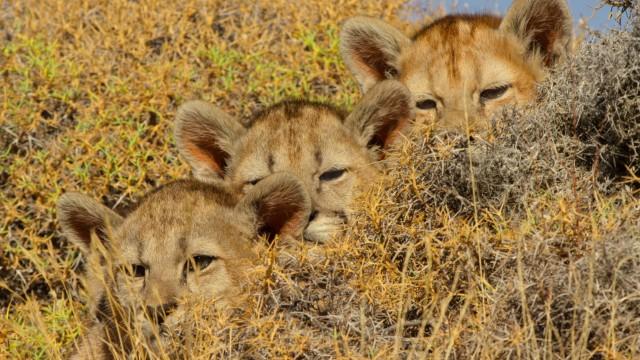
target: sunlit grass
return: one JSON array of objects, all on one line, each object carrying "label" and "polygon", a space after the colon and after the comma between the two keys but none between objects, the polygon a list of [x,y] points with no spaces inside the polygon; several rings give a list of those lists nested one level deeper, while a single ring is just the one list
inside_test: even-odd
[{"label": "sunlit grass", "polygon": [[187,167],[177,158],[171,133],[174,110],[186,100],[197,98],[209,100],[242,118],[259,108],[289,97],[328,101],[348,108],[358,96],[356,86],[340,61],[337,47],[339,21],[352,13],[391,14],[398,3],[348,2],[340,5],[312,2],[297,6],[289,2],[227,2],[217,1],[168,4],[157,1],[136,2],[116,1],[108,4],[28,1],[7,4],[0,35],[0,58],[2,82],[0,106],[0,214],[0,251],[3,271],[0,286],[4,313],[0,331],[5,355],[15,358],[60,357],[81,328],[80,316],[70,316],[68,312],[84,308],[75,294],[79,285],[77,271],[78,253],[61,238],[55,219],[54,204],[63,192],[76,190],[90,194],[119,209],[154,186],[188,175]]},{"label": "sunlit grass", "polygon": [[[337,4],[324,1],[186,1],[182,2],[140,1],[87,2],[31,0],[7,3],[0,18],[0,167],[0,358],[42,359],[67,357],[89,318],[80,279],[81,260],[77,251],[63,239],[56,221],[55,202],[64,191],[81,191],[120,211],[151,188],[189,174],[188,167],[178,158],[172,135],[173,117],[178,106],[189,99],[204,99],[241,118],[285,98],[296,97],[329,102],[349,109],[360,96],[356,83],[344,67],[338,51],[340,21],[359,13],[384,18],[408,29],[416,24],[402,24],[397,17],[404,1],[347,1]],[[400,218],[408,205],[394,199],[384,181],[363,198],[358,219],[347,236],[321,246],[304,244],[292,251],[292,263],[274,263],[278,249],[270,249],[248,289],[251,295],[239,316],[216,314],[205,317],[207,304],[193,309],[193,321],[198,324],[192,349],[194,357],[294,358],[298,356],[360,358],[455,358],[462,349],[472,349],[474,357],[492,359],[503,349],[505,357],[587,358],[593,354],[610,358],[633,358],[639,355],[637,334],[615,333],[622,320],[613,312],[600,319],[594,310],[638,303],[637,294],[595,305],[592,288],[604,285],[590,269],[602,269],[608,243],[627,245],[623,238],[638,234],[638,200],[624,191],[612,196],[534,191],[517,219],[498,206],[479,207],[475,219],[458,215],[442,204],[433,204],[411,219]],[[418,180],[421,170],[414,147],[405,147],[397,159],[402,169],[402,186],[392,190],[404,194],[424,194],[430,186]],[[567,295],[577,306],[565,322],[575,325],[573,341],[561,343],[560,330],[552,325],[554,291]],[[553,274],[567,282],[537,294],[531,290],[545,281],[523,270],[537,265],[568,269],[566,274]],[[609,327],[594,351],[583,314],[591,321],[604,320]],[[622,274],[637,260],[615,255],[610,274]],[[441,142],[431,149],[445,160],[454,158],[455,143]],[[542,300],[544,320],[532,318],[526,307],[530,299]],[[637,280],[631,276],[604,290],[610,293]],[[502,314],[504,303],[515,304],[518,313]],[[628,186],[636,190],[638,180],[630,176]],[[587,207],[581,197],[596,198]]]}]

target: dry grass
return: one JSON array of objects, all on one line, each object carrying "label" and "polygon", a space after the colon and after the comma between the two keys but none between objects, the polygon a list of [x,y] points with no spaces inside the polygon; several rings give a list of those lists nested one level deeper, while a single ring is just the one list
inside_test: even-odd
[{"label": "dry grass", "polygon": [[[323,246],[304,244],[286,251],[275,246],[265,253],[247,289],[247,305],[230,313],[218,313],[205,303],[195,307],[188,324],[195,330],[188,340],[191,357],[300,358],[592,358],[634,358],[640,355],[640,205],[637,199],[638,89],[638,29],[629,34],[614,34],[589,44],[545,86],[541,106],[521,112],[506,110],[489,139],[466,139],[450,135],[432,137],[428,129],[419,129],[397,152],[393,171],[361,199],[360,214],[346,236]],[[302,96],[350,107],[358,96],[355,85],[339,60],[337,45],[338,21],[357,13],[373,14],[407,27],[396,19],[402,2],[343,2],[337,5],[314,0],[293,6],[289,1],[249,2],[140,2],[126,1],[81,3],[54,0],[0,3],[2,100],[0,107],[0,212],[0,307],[4,309],[0,324],[0,358],[57,358],[67,356],[72,342],[82,333],[86,309],[78,274],[84,263],[57,230],[53,205],[63,191],[80,190],[124,211],[136,197],[156,185],[189,173],[176,154],[170,132],[175,108],[187,99],[204,98],[235,114],[244,115],[287,96]]]}]

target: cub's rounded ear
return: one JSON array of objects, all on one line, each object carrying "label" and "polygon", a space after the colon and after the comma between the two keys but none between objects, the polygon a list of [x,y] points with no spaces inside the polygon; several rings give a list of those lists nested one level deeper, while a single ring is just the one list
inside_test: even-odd
[{"label": "cub's rounded ear", "polygon": [[85,195],[77,193],[67,193],[62,195],[57,204],[57,212],[59,221],[66,237],[80,248],[82,252],[86,255],[90,252],[92,239],[99,239],[104,243],[108,242],[107,234],[114,228],[118,227],[122,223],[123,218],[112,210],[93,199]]},{"label": "cub's rounded ear", "polygon": [[301,238],[303,231],[307,224],[311,209],[310,199],[303,185],[295,176],[285,173],[278,173],[266,177],[249,190],[237,206],[240,211],[248,214],[253,220],[258,234],[268,236],[270,240],[277,235],[285,237]]},{"label": "cub's rounded ear", "polygon": [[571,52],[572,40],[572,20],[566,0],[515,0],[502,21],[499,30],[513,34],[523,42],[530,56],[540,56],[544,65],[548,67],[553,65],[565,57]]},{"label": "cub's rounded ear", "polygon": [[375,83],[384,79],[396,77],[398,73],[397,60],[403,47],[409,45],[411,40],[396,28],[378,19],[361,16],[348,19],[343,25],[340,36],[340,50],[343,60],[361,86],[363,92],[367,92]]},{"label": "cub's rounded ear", "polygon": [[408,89],[401,82],[394,80],[386,80],[377,84],[368,92],[364,96],[345,120],[345,124],[354,134],[362,145],[372,149],[386,149],[392,144],[397,136],[413,120],[414,114],[411,95]]},{"label": "cub's rounded ear", "polygon": [[202,181],[218,180],[223,177],[233,150],[233,143],[244,133],[245,129],[238,121],[214,106],[204,101],[191,101],[184,104],[178,109],[175,126],[175,136],[179,153],[184,157],[191,167],[195,178]]}]

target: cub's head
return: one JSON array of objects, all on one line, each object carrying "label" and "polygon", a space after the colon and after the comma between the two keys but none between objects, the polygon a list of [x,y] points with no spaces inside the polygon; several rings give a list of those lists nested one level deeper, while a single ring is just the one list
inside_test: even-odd
[{"label": "cub's head", "polygon": [[385,149],[412,118],[410,95],[403,85],[395,81],[384,81],[372,88],[350,114],[345,115],[329,105],[300,101],[286,101],[273,106],[256,115],[246,127],[220,110],[203,101],[193,101],[185,104],[178,111],[176,122],[176,138],[180,152],[190,164],[196,178],[204,181],[225,178],[237,192],[246,193],[271,174],[282,172],[292,173],[300,179],[311,198],[312,210],[304,235],[306,240],[323,241],[342,228],[349,216],[349,208],[357,190],[371,181],[377,173],[375,164],[381,158],[381,151]]},{"label": "cub's head", "polygon": [[266,178],[240,198],[222,185],[200,183],[195,181],[175,181],[148,194],[128,216],[123,217],[92,199],[78,193],[69,193],[62,196],[58,204],[59,220],[67,238],[80,248],[87,262],[87,286],[94,305],[94,315],[106,330],[105,341],[121,351],[126,351],[132,341],[126,336],[133,332],[149,342],[152,347],[165,339],[165,335],[180,329],[181,318],[190,301],[195,299],[209,301],[224,307],[232,304],[238,294],[243,273],[252,263],[254,256],[253,247],[260,234],[300,237],[309,213],[309,198],[296,177],[284,173]]},{"label": "cub's head", "polygon": [[505,104],[522,104],[534,100],[536,95],[536,84],[542,80],[546,69],[565,57],[571,48],[572,22],[566,0],[515,0],[503,19],[486,15],[459,15],[447,16],[430,23],[410,38],[395,28],[379,20],[366,17],[355,17],[345,22],[341,34],[341,53],[346,64],[366,93],[375,83],[388,78],[397,78],[406,85],[413,96],[417,121],[435,123],[436,128],[447,130],[486,129],[491,115]]}]

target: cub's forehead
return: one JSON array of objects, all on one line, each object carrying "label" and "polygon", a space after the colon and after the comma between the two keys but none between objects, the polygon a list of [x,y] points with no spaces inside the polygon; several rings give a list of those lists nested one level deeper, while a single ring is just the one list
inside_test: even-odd
[{"label": "cub's forehead", "polygon": [[232,236],[235,229],[230,220],[236,218],[235,213],[236,196],[224,186],[218,186],[191,181],[178,181],[165,186],[150,193],[142,199],[140,203],[125,219],[123,223],[118,229],[120,239],[130,244],[155,242],[171,247],[181,238],[188,238],[198,234],[205,229],[210,233],[219,232],[221,236]]},{"label": "cub's forehead", "polygon": [[342,126],[345,118],[345,113],[341,110],[328,104],[308,101],[297,100],[295,101],[285,101],[272,106],[256,114],[249,122],[249,132],[264,130],[273,130],[283,128],[295,129],[300,132],[306,129],[311,130],[318,127],[323,127]]},{"label": "cub's forehead", "polygon": [[[440,42],[444,44],[450,43],[445,40],[459,40],[467,38],[472,39],[478,36],[482,36],[482,32],[500,29],[499,28],[502,18],[497,16],[484,14],[461,14],[445,16],[427,24],[414,34],[412,38],[414,43],[429,42]],[[455,46],[460,46],[460,44],[452,44]]]},{"label": "cub's forehead", "polygon": [[353,146],[354,141],[350,132],[344,124],[345,115],[339,110],[326,104],[299,101],[279,103],[256,115],[249,124],[246,134],[238,143],[232,167],[244,166],[259,167],[265,164],[270,166],[296,163],[309,161],[309,157],[313,158],[317,152],[327,152],[327,148],[335,148],[336,152],[341,148]]},{"label": "cub's forehead", "polygon": [[485,47],[495,42],[501,33],[498,29],[501,18],[489,15],[451,15],[439,19],[425,26],[414,35],[412,43],[403,52],[400,59],[402,70],[419,68],[426,63],[432,67],[440,67],[444,64],[462,61],[470,55],[486,54],[489,50]]},{"label": "cub's forehead", "polygon": [[213,206],[222,207],[232,207],[237,203],[237,198],[228,186],[224,182],[212,183],[205,183],[193,180],[178,180],[160,187],[146,194],[140,201],[138,206],[132,211],[131,216],[138,215],[143,215],[147,213],[161,213],[167,216],[180,216],[178,211],[169,214],[164,211],[168,209],[174,209],[184,211],[197,207],[203,203]]},{"label": "cub's forehead", "polygon": [[502,18],[489,15],[452,15],[437,20],[417,32],[411,45],[404,50],[399,58],[400,80],[414,93],[436,92],[440,96],[465,89],[470,90],[487,85],[488,82],[501,80],[510,76],[510,71],[519,70],[522,66],[522,59],[518,55],[518,47],[513,38],[498,30]]}]

